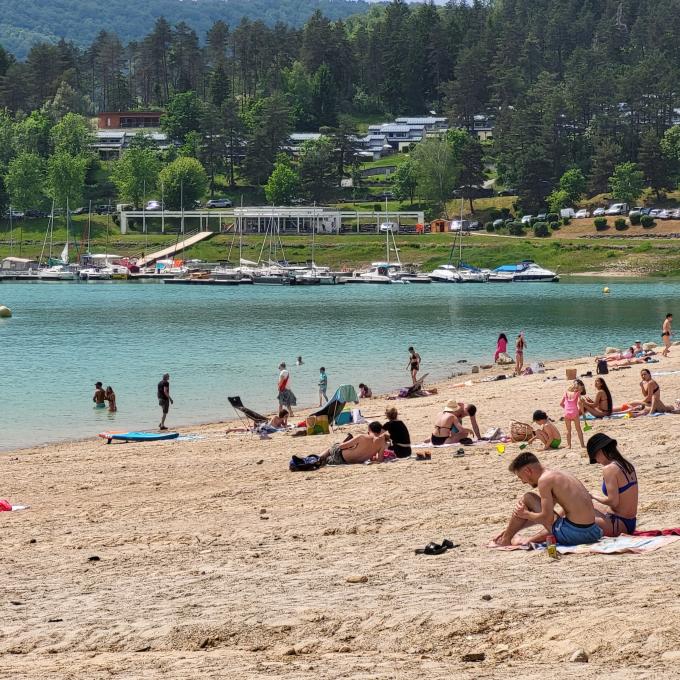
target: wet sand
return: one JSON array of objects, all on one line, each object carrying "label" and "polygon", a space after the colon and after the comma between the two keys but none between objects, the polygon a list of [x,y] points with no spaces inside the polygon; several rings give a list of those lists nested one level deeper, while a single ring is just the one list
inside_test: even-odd
[{"label": "wet sand", "polygon": [[[28,511],[1,514],[3,532],[2,607],[0,678],[214,678],[367,679],[544,677],[555,672],[566,678],[653,678],[676,675],[680,654],[678,545],[645,555],[572,555],[553,562],[543,553],[493,551],[484,546],[500,530],[524,487],[506,469],[519,447],[510,443],[502,456],[493,445],[468,447],[462,459],[445,450],[434,451],[432,462],[409,460],[379,465],[328,468],[310,473],[288,473],[289,456],[317,452],[366,426],[350,426],[328,436],[294,438],[279,433],[268,440],[237,434],[226,436],[223,425],[188,429],[204,438],[188,441],[108,445],[96,439],[11,452],[0,457],[3,498],[32,505]],[[512,418],[528,422],[535,407],[559,420],[566,365],[595,372],[594,359],[550,363],[546,374],[454,388],[460,378],[438,385],[438,396],[394,402],[416,441],[424,439],[439,408],[451,397],[478,405],[481,430],[497,425],[507,432]],[[589,435],[602,430],[619,440],[622,451],[637,466],[641,493],[639,529],[680,526],[680,466],[677,453],[680,416],[595,422]],[[588,465],[577,449],[540,453],[545,463],[573,471],[592,492],[600,487],[601,467]],[[651,369],[679,373],[658,378],[666,404],[680,396],[680,347]],[[606,376],[616,404],[638,397],[638,366]],[[461,546],[435,557],[414,554],[414,549],[447,537]],[[360,404],[365,417],[381,416],[388,401],[373,398]],[[590,656],[588,664],[568,662],[577,649]],[[481,662],[462,661],[466,654],[485,655]],[[591,393],[594,377],[584,379]]]}]

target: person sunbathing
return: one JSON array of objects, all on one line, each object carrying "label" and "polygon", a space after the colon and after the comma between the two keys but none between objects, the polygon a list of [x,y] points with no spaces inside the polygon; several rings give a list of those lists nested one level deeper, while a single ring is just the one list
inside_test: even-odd
[{"label": "person sunbathing", "polygon": [[621,352],[621,351],[607,355],[603,358],[608,362],[617,362],[623,360],[628,360],[633,358],[635,354],[634,347],[629,347],[625,352]]},{"label": "person sunbathing", "polygon": [[631,535],[635,532],[638,506],[638,485],[637,476],[634,466],[622,456],[617,447],[617,441],[602,433],[597,433],[587,441],[587,450],[590,464],[598,463],[603,466],[602,495],[591,495],[596,514],[596,522],[602,529],[605,536],[617,536],[624,533]]},{"label": "person sunbathing", "polygon": [[271,428],[277,429],[284,429],[288,427],[288,422],[289,412],[285,409],[281,409],[277,415],[273,416],[270,420],[268,424]]},{"label": "person sunbathing", "polygon": [[368,461],[382,463],[386,443],[386,439],[380,422],[375,421],[368,424],[368,433],[356,436],[344,442],[334,444],[320,456],[320,465],[328,465],[362,464]]},{"label": "person sunbathing", "polygon": [[[457,443],[464,439],[470,438],[473,432],[478,439],[481,438],[476,420],[476,408],[473,404],[466,405],[453,400],[449,400],[442,411],[437,417],[434,424],[432,433],[429,441],[436,446],[447,444]],[[470,417],[472,430],[463,427],[461,420],[466,415]]]},{"label": "person sunbathing", "polygon": [[611,394],[607,385],[603,378],[597,377],[594,384],[597,391],[594,399],[586,396],[582,397],[581,402],[582,412],[591,414],[597,418],[603,418],[611,415],[613,411],[613,404]]},{"label": "person sunbathing", "polygon": [[[547,535],[554,535],[558,543],[566,546],[595,543],[602,537],[603,532],[596,522],[595,510],[590,495],[582,483],[569,473],[544,467],[533,453],[525,451],[517,456],[510,464],[509,470],[525,484],[537,489],[538,493],[528,491],[517,504],[505,529],[493,540],[498,546],[517,545],[524,545],[546,541]],[[537,524],[543,526],[543,530],[528,538],[521,538],[516,535],[525,528]],[[562,514],[555,511],[556,503],[562,508]]]},{"label": "person sunbathing", "polygon": [[642,369],[640,386],[643,397],[643,401],[633,401],[629,403],[631,409],[632,415],[636,416],[641,415],[648,415],[654,413],[674,413],[678,412],[677,407],[666,406],[661,400],[660,395],[660,388],[658,384],[652,377],[649,369]]}]

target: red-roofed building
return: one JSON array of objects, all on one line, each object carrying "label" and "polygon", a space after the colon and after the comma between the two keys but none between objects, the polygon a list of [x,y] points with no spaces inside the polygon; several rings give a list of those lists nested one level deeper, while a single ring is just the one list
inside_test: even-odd
[{"label": "red-roofed building", "polygon": [[111,129],[150,128],[160,128],[160,118],[163,112],[159,111],[124,111],[122,112],[103,112],[98,114],[98,129],[102,130]]}]

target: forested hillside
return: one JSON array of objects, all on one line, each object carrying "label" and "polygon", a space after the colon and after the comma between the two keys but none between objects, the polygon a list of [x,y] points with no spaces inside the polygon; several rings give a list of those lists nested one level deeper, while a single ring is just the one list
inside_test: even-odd
[{"label": "forested hillside", "polygon": [[217,19],[236,25],[244,16],[254,21],[260,20],[273,27],[278,21],[297,26],[303,24],[316,9],[320,10],[331,19],[343,18],[366,10],[367,4],[361,0],[148,0],[139,3],[129,0],[110,0],[106,2],[93,0],[0,0],[0,44],[22,59],[36,41],[57,42],[61,37],[82,46],[92,41],[102,29],[117,34],[122,41],[138,40],[149,31],[158,17],[165,16],[170,23],[186,22],[202,35]]},{"label": "forested hillside", "polygon": [[[24,134],[38,135],[40,126],[52,125],[68,112],[88,115],[100,110],[158,107],[169,109],[164,125],[182,154],[198,158],[211,169],[211,177],[224,171],[258,185],[266,184],[291,131],[328,131],[315,153],[342,156],[335,161],[337,183],[352,154],[347,147],[357,121],[433,111],[447,115],[452,125],[474,133],[474,115],[483,114],[494,123],[493,143],[484,147],[485,161],[494,165],[501,182],[518,190],[523,209],[536,209],[552,194],[554,209],[585,192],[596,194],[610,190],[615,167],[621,168],[617,186],[632,200],[648,185],[656,194],[676,186],[680,152],[680,0],[453,0],[443,7],[394,1],[343,21],[332,21],[318,11],[301,27],[280,23],[272,26],[245,18],[234,25],[219,21],[199,33],[191,23],[173,23],[164,19],[138,23],[145,35],[128,43],[107,26],[84,48],[67,41],[34,46],[24,61],[0,53],[0,107],[7,109],[5,130],[18,125],[23,132],[1,150],[0,167],[25,148]],[[454,149],[470,148],[478,168],[480,151],[450,137],[442,143],[446,168],[421,165],[417,182],[421,188],[437,173],[447,178],[434,202],[441,203],[460,180],[461,160]],[[559,183],[565,172],[573,170],[582,179],[575,183]],[[33,142],[33,152],[49,153],[49,144]],[[198,11],[203,1],[189,8]]]}]

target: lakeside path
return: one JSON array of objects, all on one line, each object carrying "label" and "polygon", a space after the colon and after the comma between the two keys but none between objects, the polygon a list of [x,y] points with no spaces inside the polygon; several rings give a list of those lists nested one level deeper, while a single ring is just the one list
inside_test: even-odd
[{"label": "lakeside path", "polygon": [[[680,655],[678,545],[645,555],[572,555],[553,562],[543,553],[493,551],[483,547],[502,527],[524,487],[506,469],[519,448],[509,444],[501,457],[493,446],[468,448],[463,459],[435,450],[432,462],[407,461],[371,466],[352,466],[292,474],[286,468],[291,455],[319,452],[360,425],[326,436],[294,438],[277,434],[269,441],[242,435],[223,436],[224,425],[185,429],[206,439],[165,443],[110,445],[96,439],[4,453],[0,458],[2,497],[32,505],[28,511],[0,514],[3,532],[2,607],[0,677],[41,679],[54,678],[223,678],[368,679],[545,677],[546,670],[568,678],[649,678],[675,674]],[[497,425],[508,431],[511,417],[527,422],[538,406],[559,421],[565,366],[594,371],[594,359],[548,363],[550,382],[542,375],[454,388],[456,380],[439,384],[439,396],[394,402],[417,441],[426,437],[438,408],[451,396],[478,405],[481,430]],[[623,453],[636,465],[640,482],[639,529],[680,525],[680,465],[677,454],[680,416],[595,422],[591,434],[602,430],[618,439]],[[574,472],[592,492],[600,487],[601,467],[588,465],[577,449],[540,453],[543,462]],[[679,373],[658,378],[666,404],[680,396],[680,347],[651,369]],[[606,376],[616,404],[638,397],[638,366]],[[437,557],[414,555],[414,549],[447,537],[461,546]],[[387,402],[383,398],[361,402],[366,417],[382,415]],[[591,655],[588,665],[567,661],[577,648]],[[484,652],[484,662],[463,663],[462,655]],[[347,583],[349,576],[366,576],[366,583]],[[591,394],[594,378],[586,379]]]}]

